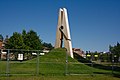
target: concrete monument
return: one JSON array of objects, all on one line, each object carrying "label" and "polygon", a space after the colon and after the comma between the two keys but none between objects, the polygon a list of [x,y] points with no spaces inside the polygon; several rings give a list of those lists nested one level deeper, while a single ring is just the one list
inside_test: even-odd
[{"label": "concrete monument", "polygon": [[67,11],[64,7],[63,10],[61,7],[59,11],[58,21],[57,30],[56,37],[55,48],[62,48],[63,42],[64,40],[64,46],[67,50],[67,52],[73,59],[74,57],[73,58],[72,46],[70,34],[69,24],[68,19]]}]

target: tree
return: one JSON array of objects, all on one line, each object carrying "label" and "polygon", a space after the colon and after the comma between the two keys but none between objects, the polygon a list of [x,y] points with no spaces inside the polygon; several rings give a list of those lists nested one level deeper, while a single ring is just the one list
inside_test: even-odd
[{"label": "tree", "polygon": [[32,30],[31,30],[28,32],[27,33],[24,29],[22,32],[22,34],[15,32],[13,34],[8,40],[6,47],[6,48],[13,49],[23,49],[30,50],[34,49],[38,50],[42,49],[42,40],[38,38],[40,37],[36,35],[38,34],[34,31]]},{"label": "tree", "polygon": [[110,45],[109,48],[110,53],[111,51],[112,57],[111,59],[114,59],[115,62],[119,62],[118,61],[120,57],[120,45],[117,41],[117,45],[113,46]]},{"label": "tree", "polygon": [[26,40],[28,40],[27,37],[27,35],[26,30],[23,30],[22,32],[22,36],[24,44],[25,44],[25,48],[23,49],[29,50],[30,48],[27,44],[26,46],[27,42]]},{"label": "tree", "polygon": [[23,30],[22,34],[25,46],[26,49],[38,49],[36,50],[42,49],[42,42],[41,44],[42,40],[41,39],[40,40],[38,35],[37,37],[37,33],[35,31],[31,30],[30,31],[26,33],[26,32],[27,31]]},{"label": "tree", "polygon": [[14,32],[12,36],[9,38],[7,43],[6,48],[11,49],[24,49],[25,46],[23,40],[22,35],[20,33]]},{"label": "tree", "polygon": [[52,48],[53,50],[53,47],[51,43],[45,43],[44,41],[43,46],[44,47],[46,47],[51,50]]}]

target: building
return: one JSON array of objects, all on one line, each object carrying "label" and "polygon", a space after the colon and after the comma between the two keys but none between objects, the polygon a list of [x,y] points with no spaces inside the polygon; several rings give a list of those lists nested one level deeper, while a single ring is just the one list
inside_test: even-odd
[{"label": "building", "polygon": [[82,50],[77,48],[73,48],[73,53],[76,53],[81,56],[84,57],[85,53],[84,55],[84,51],[82,51]]},{"label": "building", "polygon": [[4,42],[3,37],[0,33],[0,49],[3,49],[4,47]]},{"label": "building", "polygon": [[8,39],[8,36],[6,36],[5,41],[2,35],[0,33],[0,59],[3,60],[7,59],[7,55],[6,57],[7,52],[2,51],[5,49],[5,45]]},{"label": "building", "polygon": [[0,33],[0,49],[5,49],[5,45],[7,44],[8,40],[8,34],[5,39],[4,39],[2,35]]}]

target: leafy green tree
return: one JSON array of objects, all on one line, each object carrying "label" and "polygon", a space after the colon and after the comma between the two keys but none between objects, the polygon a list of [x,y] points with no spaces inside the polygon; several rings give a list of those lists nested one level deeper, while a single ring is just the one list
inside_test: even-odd
[{"label": "leafy green tree", "polygon": [[38,34],[34,31],[32,30],[30,30],[30,31],[26,33],[26,32],[27,31],[23,30],[22,34],[25,46],[26,49],[38,49],[36,50],[42,49],[42,40],[38,38],[40,37],[36,35]]},{"label": "leafy green tree", "polygon": [[14,32],[12,36],[9,38],[7,43],[6,48],[11,49],[24,49],[25,46],[23,40],[22,35],[20,33]]},{"label": "leafy green tree", "polygon": [[118,61],[120,57],[120,45],[117,41],[117,45],[113,46],[110,45],[109,48],[109,50],[111,53],[112,54],[111,59],[114,59],[115,62],[119,62]]},{"label": "leafy green tree", "polygon": [[44,41],[43,46],[44,47],[46,47],[51,50],[52,48],[53,50],[53,47],[51,43],[45,43]]},{"label": "leafy green tree", "polygon": [[8,49],[23,49],[30,50],[34,49],[38,50],[42,49],[42,41],[39,37],[38,35],[37,37],[37,33],[35,31],[31,30],[27,32],[24,30],[23,29],[22,34],[18,33],[19,32],[14,32],[12,36],[9,38],[5,47]]},{"label": "leafy green tree", "polygon": [[25,48],[23,49],[29,50],[31,48],[27,45],[26,45],[29,39],[27,39],[27,34],[26,30],[23,30],[22,32],[22,36],[24,44],[25,44]]}]

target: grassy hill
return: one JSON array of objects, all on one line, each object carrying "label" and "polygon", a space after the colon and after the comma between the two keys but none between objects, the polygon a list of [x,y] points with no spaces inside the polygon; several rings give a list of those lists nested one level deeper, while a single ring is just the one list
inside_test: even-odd
[{"label": "grassy hill", "polygon": [[[37,58],[36,58],[26,61],[18,62],[20,61],[10,61],[9,63],[9,67],[7,68],[10,68],[6,71],[6,67],[7,63],[6,61],[0,61],[0,74],[5,74],[6,72],[9,73],[13,75],[13,74],[16,75],[20,74],[25,75],[36,75],[36,74],[40,76],[59,76],[63,77],[66,73],[68,75],[75,74],[73,75],[80,74],[88,74],[93,75],[91,74],[96,74],[111,75],[112,71],[110,70],[102,69],[98,68],[98,66],[96,67],[90,63],[89,65],[87,62],[87,61],[81,58],[81,60],[78,60],[78,56],[75,56],[75,59],[72,59],[70,56],[66,57],[66,50],[64,49],[58,48],[60,49],[55,49],[51,51],[45,55],[44,56],[40,56]],[[68,63],[66,65],[66,59],[68,59]],[[85,65],[84,63],[85,61]],[[119,71],[118,73],[120,73]],[[90,78],[89,80],[91,80]]]}]

